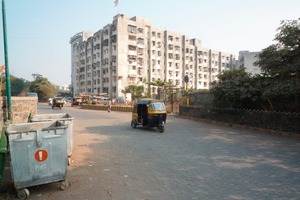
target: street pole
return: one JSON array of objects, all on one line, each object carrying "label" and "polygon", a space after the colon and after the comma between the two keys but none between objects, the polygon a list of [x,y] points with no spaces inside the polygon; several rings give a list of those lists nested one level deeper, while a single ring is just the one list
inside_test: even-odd
[{"label": "street pole", "polygon": [[2,10],[3,28],[4,48],[5,62],[5,71],[6,81],[6,85],[7,101],[6,99],[7,104],[7,108],[8,116],[7,114],[8,120],[10,120],[12,119],[12,115],[11,98],[11,90],[10,75],[9,70],[8,53],[7,39],[6,22],[5,5],[5,0],[2,0]]},{"label": "street pole", "polygon": [[187,99],[187,105],[189,105],[189,100],[188,87],[188,83],[186,83],[186,87]]},{"label": "street pole", "polygon": [[187,105],[189,105],[189,100],[188,87],[189,79],[188,75],[185,75],[184,78],[184,82],[186,83],[186,87],[185,90],[186,88],[187,98]]}]

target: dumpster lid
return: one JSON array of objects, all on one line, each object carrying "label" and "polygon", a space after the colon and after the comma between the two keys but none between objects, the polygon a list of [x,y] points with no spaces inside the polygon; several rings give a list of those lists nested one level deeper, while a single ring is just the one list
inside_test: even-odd
[{"label": "dumpster lid", "polygon": [[8,134],[19,133],[30,132],[40,130],[47,130],[62,129],[66,129],[68,126],[58,121],[52,122],[54,121],[49,121],[51,122],[36,122],[26,123],[14,124],[10,124],[7,128],[6,133]]}]

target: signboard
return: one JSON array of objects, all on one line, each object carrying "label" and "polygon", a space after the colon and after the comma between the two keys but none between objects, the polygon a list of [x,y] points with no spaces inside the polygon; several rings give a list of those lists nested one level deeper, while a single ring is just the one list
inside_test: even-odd
[{"label": "signboard", "polygon": [[44,150],[40,150],[36,151],[35,155],[35,159],[39,162],[41,162],[45,161],[48,157],[48,152]]},{"label": "signboard", "polygon": [[186,74],[184,77],[185,84],[186,83],[190,82],[189,81],[189,78]]}]

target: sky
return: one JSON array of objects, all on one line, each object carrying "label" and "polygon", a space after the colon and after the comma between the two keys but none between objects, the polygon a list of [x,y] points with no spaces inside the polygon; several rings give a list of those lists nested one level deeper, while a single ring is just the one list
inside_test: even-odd
[{"label": "sky", "polygon": [[[120,13],[131,17],[138,16],[151,20],[153,26],[195,38],[200,39],[203,47],[234,54],[237,58],[240,50],[259,51],[274,43],[274,39],[281,20],[297,20],[300,16],[300,0],[183,0],[118,0],[118,5],[114,6],[114,0],[1,0],[5,2],[9,69],[11,75],[30,81],[34,80],[32,74],[39,74],[48,79],[51,83],[62,86],[68,86],[71,82],[71,48],[69,42],[71,37],[82,31],[91,31],[95,32],[112,22],[114,16]],[[4,64],[3,26],[1,21],[0,44],[0,66]]]}]

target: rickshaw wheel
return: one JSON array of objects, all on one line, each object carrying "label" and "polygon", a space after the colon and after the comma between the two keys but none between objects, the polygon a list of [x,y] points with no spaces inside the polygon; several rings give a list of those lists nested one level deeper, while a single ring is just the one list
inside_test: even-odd
[{"label": "rickshaw wheel", "polygon": [[132,119],[131,124],[132,129],[133,128],[136,128],[136,124]]},{"label": "rickshaw wheel", "polygon": [[159,127],[159,132],[162,133],[164,132],[164,127]]}]

